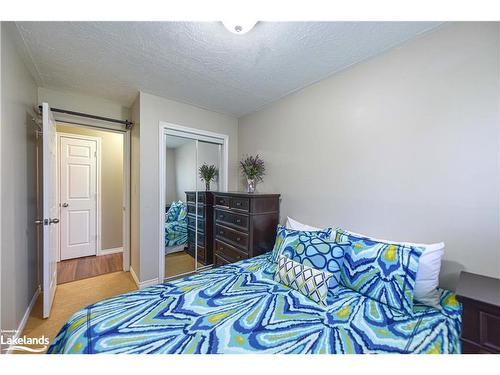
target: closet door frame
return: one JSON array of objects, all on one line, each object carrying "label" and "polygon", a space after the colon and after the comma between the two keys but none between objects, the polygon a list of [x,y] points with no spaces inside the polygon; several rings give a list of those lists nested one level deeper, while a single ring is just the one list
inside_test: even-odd
[{"label": "closet door frame", "polygon": [[[161,284],[165,279],[165,231],[164,214],[166,202],[165,198],[166,180],[166,135],[179,136],[185,138],[196,140],[196,167],[194,172],[195,176],[195,190],[198,191],[197,186],[198,170],[198,141],[208,142],[218,144],[222,147],[222,152],[219,153],[221,159],[222,174],[219,170],[219,188],[223,191],[228,191],[228,159],[229,137],[228,135],[213,132],[179,125],[162,121],[159,121],[159,128],[159,213],[158,217],[159,227],[159,275],[158,280]],[[177,278],[198,271],[197,262],[197,234],[195,237],[195,271],[182,274],[176,275],[168,279]],[[199,270],[206,270],[209,266],[205,266]],[[198,203],[198,196],[196,193],[196,207]]]}]

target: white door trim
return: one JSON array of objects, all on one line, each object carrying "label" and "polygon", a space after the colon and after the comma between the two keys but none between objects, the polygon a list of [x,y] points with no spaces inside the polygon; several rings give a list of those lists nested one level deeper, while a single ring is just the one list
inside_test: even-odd
[{"label": "white door trim", "polygon": [[[57,189],[57,205],[59,209],[59,213],[61,212],[60,191],[61,182],[60,178],[61,174],[61,160],[60,156],[61,144],[61,138],[68,138],[93,141],[97,142],[96,143],[96,217],[96,254],[97,256],[101,255],[101,220],[102,216],[101,195],[101,159],[102,155],[101,150],[101,144],[102,140],[101,137],[95,136],[90,136],[61,132],[57,132],[57,182],[58,180]],[[61,259],[61,230],[59,230],[59,244],[58,263]],[[61,217],[60,213],[58,217]]]},{"label": "white door trim", "polygon": [[[228,135],[188,127],[162,121],[159,121],[159,179],[159,202],[160,202],[158,219],[159,227],[159,267],[158,280],[161,284],[165,278],[164,272],[165,264],[164,227],[164,208],[166,204],[165,198],[166,162],[166,143],[164,135],[168,131],[179,133],[186,137],[196,140],[207,140],[207,138],[215,139],[221,143],[223,148],[222,162],[221,165],[223,168],[221,183],[223,192],[228,190],[228,159],[229,139]],[[197,175],[197,171],[193,172]]]}]

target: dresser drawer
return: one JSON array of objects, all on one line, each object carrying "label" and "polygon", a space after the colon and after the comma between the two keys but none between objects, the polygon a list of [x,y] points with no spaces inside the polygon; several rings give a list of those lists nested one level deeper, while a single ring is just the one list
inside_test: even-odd
[{"label": "dresser drawer", "polygon": [[224,258],[219,254],[215,253],[214,256],[214,265],[215,267],[222,266],[229,264],[233,263],[232,262]]},{"label": "dresser drawer", "polygon": [[248,231],[249,224],[249,220],[248,216],[224,210],[216,209],[215,214],[216,223],[223,223],[221,224],[232,226],[239,230],[246,232]]},{"label": "dresser drawer", "polygon": [[[188,243],[193,243],[194,245],[195,239],[195,230],[192,228],[188,227]],[[198,236],[197,237],[199,246],[205,246],[205,237],[204,233],[202,233],[198,232]]]},{"label": "dresser drawer", "polygon": [[215,240],[215,246],[214,253],[216,256],[218,255],[232,262],[236,262],[240,260],[248,258],[248,255],[235,247],[228,244],[219,240]]},{"label": "dresser drawer", "polygon": [[[207,256],[206,252],[206,248],[198,245],[197,250],[198,261],[199,263],[206,264]],[[192,243],[188,243],[188,245],[186,249],[186,252],[194,258],[195,258],[195,254],[194,251],[195,247],[194,242],[190,242]]]},{"label": "dresser drawer", "polygon": [[[196,201],[196,193],[194,192],[188,192],[190,193],[186,193],[186,198],[187,202],[195,203]],[[205,193],[203,192],[198,192],[198,203],[205,203]]]},{"label": "dresser drawer", "polygon": [[495,315],[482,311],[479,312],[480,330],[480,344],[484,347],[496,353],[500,353],[500,315]]},{"label": "dresser drawer", "polygon": [[215,234],[217,238],[219,238],[236,246],[241,248],[243,251],[247,252],[248,246],[248,234],[234,230],[227,227],[216,224]]},{"label": "dresser drawer", "polygon": [[188,227],[190,227],[193,229],[197,228],[196,227],[196,223],[197,221],[198,229],[198,230],[203,232],[205,228],[205,220],[204,220],[200,218],[196,218],[196,217],[192,215],[188,215],[187,217],[188,221]]},{"label": "dresser drawer", "polygon": [[[196,214],[202,218],[206,217],[205,216],[205,206],[203,205],[198,204],[198,213]],[[190,204],[190,202],[187,206],[187,210],[188,214],[195,215],[196,208],[194,207],[197,205],[193,204]]]},{"label": "dresser drawer", "polygon": [[247,212],[249,211],[250,204],[248,203],[250,202],[248,198],[233,197],[229,197],[229,208],[232,209],[239,210]]},{"label": "dresser drawer", "polygon": [[216,206],[229,207],[229,198],[225,196],[221,196],[215,195],[214,201],[215,199],[215,204]]}]

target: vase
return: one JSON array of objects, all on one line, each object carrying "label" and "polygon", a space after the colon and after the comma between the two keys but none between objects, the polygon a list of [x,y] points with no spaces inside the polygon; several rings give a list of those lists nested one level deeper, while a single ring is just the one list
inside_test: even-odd
[{"label": "vase", "polygon": [[256,184],[256,180],[254,179],[247,179],[247,192],[249,193],[253,193],[255,192]]},{"label": "vase", "polygon": [[210,182],[205,182],[206,191],[210,191]]}]

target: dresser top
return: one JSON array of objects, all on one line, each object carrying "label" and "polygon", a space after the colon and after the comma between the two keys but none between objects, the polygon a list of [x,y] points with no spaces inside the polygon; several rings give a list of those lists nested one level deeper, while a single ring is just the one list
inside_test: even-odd
[{"label": "dresser top", "polygon": [[480,275],[462,271],[459,280],[456,292],[456,294],[459,300],[466,299],[481,302],[495,306],[500,306],[500,279]]},{"label": "dresser top", "polygon": [[252,193],[233,191],[223,192],[215,191],[212,193],[219,195],[233,196],[244,197],[280,197],[280,194],[274,193],[257,193],[259,192]]}]

